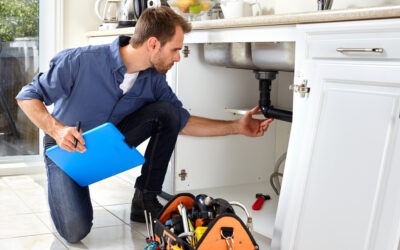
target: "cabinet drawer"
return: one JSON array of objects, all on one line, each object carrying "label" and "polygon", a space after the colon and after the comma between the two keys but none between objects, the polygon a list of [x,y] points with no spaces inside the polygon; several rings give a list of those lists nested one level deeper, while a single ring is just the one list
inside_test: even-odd
[{"label": "cabinet drawer", "polygon": [[344,37],[340,38],[343,34],[339,35],[339,38],[329,39],[333,37],[325,39],[320,37],[317,39],[312,39],[308,41],[308,58],[313,59],[335,59],[378,60],[400,61],[400,38],[393,37],[395,35],[399,36],[400,35],[391,33],[391,37],[379,37],[383,34],[367,34],[369,35],[361,34],[365,37],[363,39],[356,35],[358,39],[352,39]]}]

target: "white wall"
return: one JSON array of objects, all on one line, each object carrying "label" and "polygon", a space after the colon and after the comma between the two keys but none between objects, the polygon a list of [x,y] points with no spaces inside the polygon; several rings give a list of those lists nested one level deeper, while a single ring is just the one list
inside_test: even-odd
[{"label": "white wall", "polygon": [[64,34],[63,47],[66,48],[76,47],[87,44],[86,32],[90,31],[97,30],[102,21],[97,18],[95,12],[95,8],[94,8],[96,0],[64,0]]}]

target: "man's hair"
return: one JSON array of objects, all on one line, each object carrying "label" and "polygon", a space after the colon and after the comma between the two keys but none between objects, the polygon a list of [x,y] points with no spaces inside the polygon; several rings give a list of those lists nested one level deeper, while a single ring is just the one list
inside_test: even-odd
[{"label": "man's hair", "polygon": [[175,34],[176,26],[180,26],[185,34],[186,33],[190,32],[192,28],[190,23],[183,17],[179,15],[170,8],[165,6],[154,8],[148,8],[144,10],[137,22],[134,33],[130,40],[130,44],[135,48],[139,46],[145,42],[148,38],[152,37],[156,37],[160,42],[162,46],[169,41],[170,41]]}]

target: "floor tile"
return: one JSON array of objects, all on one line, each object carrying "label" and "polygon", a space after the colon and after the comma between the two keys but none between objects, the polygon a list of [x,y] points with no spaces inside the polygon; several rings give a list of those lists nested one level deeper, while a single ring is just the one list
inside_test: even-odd
[{"label": "floor tile", "polygon": [[41,220],[43,224],[45,224],[48,229],[52,232],[56,232],[57,231],[53,223],[51,218],[50,211],[46,212],[36,213],[36,216]]},{"label": "floor tile", "polygon": [[91,198],[97,203],[104,206],[107,205],[125,204],[131,202],[134,192],[134,186],[124,181],[119,178],[108,178],[108,179],[101,181],[91,185],[90,188]]},{"label": "floor tile", "polygon": [[68,248],[64,245],[52,234],[45,234],[43,235],[39,235],[23,237],[14,238],[6,239],[0,239],[0,249],[9,250],[7,249],[18,250],[44,250],[48,249],[55,250],[67,250]]},{"label": "floor tile", "polygon": [[47,182],[44,174],[40,175],[31,175],[11,176],[3,177],[2,179],[6,184],[26,205],[31,211],[36,212],[48,211],[47,190]]},{"label": "floor tile", "polygon": [[0,215],[2,216],[13,215],[31,213],[31,211],[23,200],[21,200],[15,192],[9,188],[5,188],[0,190]]},{"label": "floor tile", "polygon": [[[105,227],[92,229],[89,235],[79,243],[75,244],[71,244],[65,243],[64,239],[60,239],[67,245],[69,249],[73,250],[82,249],[91,249],[114,250],[122,250],[126,249],[133,250],[143,250],[146,245],[145,238],[141,235],[134,231],[131,231],[130,227],[126,225],[121,225],[119,226]],[[58,234],[57,237],[61,237]]]},{"label": "floor tile", "polygon": [[0,190],[6,190],[4,189],[9,188],[5,181],[1,178],[0,179]]},{"label": "floor tile", "polygon": [[10,176],[2,177],[2,178],[6,184],[10,187],[15,190],[28,189],[32,189],[39,188],[46,189],[47,187],[45,179],[46,178],[44,174],[42,175],[24,175]]},{"label": "floor tile", "polygon": [[142,237],[147,237],[148,235],[145,223],[132,222],[130,219],[130,213],[131,205],[130,203],[128,204],[117,205],[105,206],[104,208],[117,217],[125,223],[131,226],[132,230],[138,232],[144,236]]},{"label": "floor tile", "polygon": [[[94,210],[93,228],[105,227],[112,226],[121,225],[125,224],[122,220],[102,207],[94,207]],[[57,231],[52,221],[51,217],[50,212],[45,212],[43,213],[38,213],[37,215],[40,220],[48,227],[51,232],[55,232]]]},{"label": "floor tile", "polygon": [[105,209],[101,207],[97,207],[95,208],[94,209],[94,215],[93,226],[94,228],[101,227],[111,226],[122,225],[125,223],[120,219]]},{"label": "floor tile", "polygon": [[117,217],[125,223],[128,224],[130,223],[130,215],[131,203],[127,203],[129,204],[124,204],[114,205],[104,206],[104,208],[115,216]]},{"label": "floor tile", "polygon": [[28,236],[33,235],[50,233],[50,230],[40,221],[36,215],[32,214],[21,214],[23,215],[1,216],[0,219],[0,239],[10,238],[13,237]]},{"label": "floor tile", "polygon": [[36,188],[28,189],[23,189],[15,190],[15,192],[21,200],[23,200],[26,205],[34,212],[42,212],[47,211],[49,210],[48,203],[47,194],[47,190],[45,190],[41,187],[34,187]]},{"label": "floor tile", "polygon": [[146,224],[144,223],[135,222],[131,222],[130,225],[132,229],[133,230],[141,234],[144,239],[149,236],[149,234],[147,230]]}]

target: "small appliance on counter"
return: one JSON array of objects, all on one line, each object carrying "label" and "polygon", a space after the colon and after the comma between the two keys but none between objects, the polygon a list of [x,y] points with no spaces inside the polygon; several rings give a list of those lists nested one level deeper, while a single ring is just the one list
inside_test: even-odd
[{"label": "small appliance on counter", "polygon": [[120,18],[118,24],[118,28],[133,27],[136,25],[136,18],[134,8],[134,4],[135,0],[121,0],[120,7]]},{"label": "small appliance on counter", "polygon": [[103,23],[100,25],[99,30],[106,30],[113,29],[117,28],[119,19],[120,7],[120,0],[106,0],[104,4],[103,5],[103,10],[101,11],[102,4],[103,0],[96,0],[95,7],[95,12],[96,14]]},{"label": "small appliance on counter", "polygon": [[[220,2],[222,11],[225,19],[236,18],[238,18],[251,15],[254,16],[261,15],[261,11],[262,11],[260,4],[258,0],[221,0]],[[247,13],[250,11],[246,11],[245,9],[246,4],[247,5],[251,8],[252,11],[254,5],[255,7],[255,13]]]},{"label": "small appliance on counter", "polygon": [[163,5],[162,0],[121,0],[120,5],[120,15],[118,23],[118,28],[133,27],[136,25],[136,21],[140,16],[143,11],[147,8],[155,7],[159,7]]},{"label": "small appliance on counter", "polygon": [[332,6],[333,2],[333,0],[318,0],[317,2],[318,6],[318,10],[330,10]]}]

